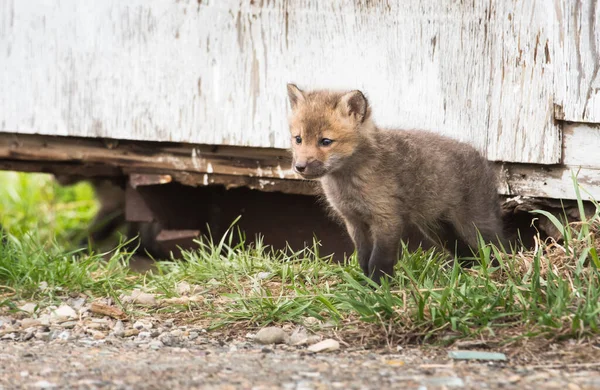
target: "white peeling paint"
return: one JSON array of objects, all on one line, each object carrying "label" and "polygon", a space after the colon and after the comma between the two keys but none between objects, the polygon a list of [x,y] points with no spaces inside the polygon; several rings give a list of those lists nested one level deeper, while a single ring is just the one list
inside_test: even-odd
[{"label": "white peeling paint", "polygon": [[[0,131],[175,142],[285,148],[289,146],[287,121],[288,107],[285,84],[293,81],[301,87],[363,89],[372,103],[375,121],[384,126],[425,128],[471,143],[493,160],[556,164],[560,159],[560,129],[553,122],[554,85],[553,62],[547,62],[544,53],[546,46],[552,59],[562,47],[553,43],[555,31],[554,7],[541,0],[523,0],[457,2],[452,0],[319,2],[312,0],[253,2],[234,0],[199,2],[194,0],[162,1],[0,0],[0,70],[6,77],[0,79]],[[563,5],[571,0],[555,0]]]}]

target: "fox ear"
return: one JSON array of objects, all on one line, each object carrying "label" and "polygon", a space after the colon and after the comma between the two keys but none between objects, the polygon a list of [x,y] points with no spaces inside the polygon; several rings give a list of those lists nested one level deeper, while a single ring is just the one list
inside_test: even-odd
[{"label": "fox ear", "polygon": [[288,85],[287,83],[287,90],[290,103],[292,109],[295,109],[297,107],[298,103],[303,102],[305,99],[304,95],[302,90],[301,90],[294,84],[289,83]]},{"label": "fox ear", "polygon": [[360,90],[354,90],[343,95],[340,99],[338,106],[338,108],[343,115],[353,117],[357,122],[362,123],[366,118],[368,114],[368,102],[366,98]]}]

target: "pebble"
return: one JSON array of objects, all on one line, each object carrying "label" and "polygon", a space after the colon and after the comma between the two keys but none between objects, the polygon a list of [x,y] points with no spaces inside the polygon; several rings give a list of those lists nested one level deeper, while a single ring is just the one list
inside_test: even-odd
[{"label": "pebble", "polygon": [[137,337],[139,338],[137,339],[150,339],[151,337],[151,333],[148,331],[142,331],[141,333],[140,331]]},{"label": "pebble", "polygon": [[33,387],[44,389],[54,388],[58,386],[57,385],[51,382],[45,380],[41,380],[36,382],[33,384]]},{"label": "pebble", "polygon": [[117,337],[123,337],[125,333],[125,328],[123,322],[120,320],[118,320],[115,324],[112,330],[112,334]]},{"label": "pebble", "polygon": [[55,338],[61,340],[69,340],[69,339],[71,335],[69,331],[65,330],[57,334]]},{"label": "pebble", "polygon": [[154,349],[158,349],[162,348],[165,344],[159,340],[153,340],[153,341],[149,343],[149,348]]},{"label": "pebble", "polygon": [[55,317],[73,318],[77,318],[77,314],[74,309],[67,305],[63,304],[53,311],[52,311],[51,315]]},{"label": "pebble", "polygon": [[155,296],[152,294],[143,292],[139,290],[135,290],[129,295],[123,297],[123,302],[130,302],[135,303],[140,305],[151,306],[155,306],[157,303]]},{"label": "pebble", "polygon": [[87,328],[98,330],[104,330],[109,328],[108,324],[104,323],[91,322],[87,324],[86,323]]},{"label": "pebble", "polygon": [[298,328],[294,330],[294,331],[291,335],[288,341],[289,344],[292,345],[297,346],[307,344],[308,339],[308,335],[305,329],[303,328]]},{"label": "pebble", "polygon": [[173,346],[179,343],[180,339],[180,338],[169,333],[164,333],[159,336],[158,337],[159,341],[166,346]]},{"label": "pebble", "polygon": [[31,318],[25,318],[21,320],[21,327],[26,329],[27,328],[35,327],[41,325],[41,323],[39,320]]},{"label": "pebble", "polygon": [[310,352],[325,352],[338,350],[340,347],[340,345],[338,341],[331,339],[327,339],[312,345],[306,349]]},{"label": "pebble", "polygon": [[191,287],[189,283],[185,282],[181,282],[177,284],[176,287],[177,294],[182,296],[185,295],[189,295],[191,292]]},{"label": "pebble", "polygon": [[34,336],[35,338],[43,341],[47,341],[50,340],[50,334],[52,334],[48,331],[45,332],[39,331],[34,334]]},{"label": "pebble", "polygon": [[82,297],[78,298],[76,298],[69,300],[69,303],[71,307],[78,311],[81,311],[84,306],[85,302],[86,304],[86,299]]},{"label": "pebble", "polygon": [[140,321],[138,320],[133,324],[133,328],[140,330],[145,329],[143,330],[148,330],[152,329],[153,325],[151,324],[153,323]]},{"label": "pebble", "polygon": [[281,344],[286,342],[288,336],[284,330],[278,327],[267,327],[262,329],[255,335],[254,340],[261,344]]},{"label": "pebble", "polygon": [[25,303],[25,304],[19,307],[19,309],[28,313],[33,314],[35,311],[37,305],[34,303],[32,303],[28,302],[30,303]]},{"label": "pebble", "polygon": [[126,329],[123,334],[123,337],[128,337],[137,336],[140,332],[138,329],[134,328],[129,328],[131,329]]},{"label": "pebble", "polygon": [[75,321],[67,321],[60,324],[61,327],[66,329],[70,329],[74,328],[77,324],[77,322]]},{"label": "pebble", "polygon": [[106,334],[103,332],[95,330],[89,330],[90,333],[95,340],[101,340],[106,338]]},{"label": "pebble", "polygon": [[432,378],[427,378],[424,380],[424,384],[431,386],[457,387],[463,387],[465,386],[464,382],[461,378],[457,377],[434,377]]},{"label": "pebble", "polygon": [[35,331],[33,330],[28,330],[30,331],[26,331],[26,333],[22,336],[21,340],[23,341],[27,341],[33,338],[34,337]]}]

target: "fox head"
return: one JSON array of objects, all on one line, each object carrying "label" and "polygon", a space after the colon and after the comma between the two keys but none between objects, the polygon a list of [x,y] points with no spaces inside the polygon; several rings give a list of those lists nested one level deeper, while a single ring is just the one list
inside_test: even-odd
[{"label": "fox head", "polygon": [[370,108],[367,100],[361,91],[356,90],[344,93],[325,91],[313,91],[307,92],[300,90],[295,84],[287,84],[287,90],[292,111],[289,121],[293,157],[292,168],[305,179],[318,179],[343,167],[358,149],[363,138],[364,133],[370,126]]}]

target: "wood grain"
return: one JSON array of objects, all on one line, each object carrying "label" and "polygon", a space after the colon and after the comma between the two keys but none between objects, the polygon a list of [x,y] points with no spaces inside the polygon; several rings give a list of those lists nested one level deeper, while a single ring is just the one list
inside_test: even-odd
[{"label": "wood grain", "polygon": [[550,61],[557,46],[553,42],[553,9],[541,0],[472,1],[468,2],[429,0],[411,2],[343,0],[331,3],[312,0],[251,1],[231,0],[200,2],[193,0],[153,1],[0,0],[0,69],[6,77],[0,79],[0,131],[13,133],[99,137],[135,140],[278,148],[288,147],[286,82],[297,82],[301,87],[363,89],[372,103],[376,121],[383,126],[430,129],[473,144],[491,160],[546,164],[560,162],[560,128],[553,122],[553,70]]},{"label": "wood grain", "polygon": [[[303,180],[289,169],[290,159],[286,150],[276,149],[233,147],[218,147],[202,145],[124,141],[108,146],[103,140],[82,138],[8,134],[0,134],[0,169],[32,171],[90,176],[133,175],[138,173],[170,176],[170,180],[193,186],[222,185],[228,188],[243,187],[265,191],[276,191],[300,194],[318,194],[317,182]],[[571,177],[571,171],[578,175],[580,183],[585,189],[584,196],[600,199],[600,164],[590,158],[568,157],[569,165],[557,165],[551,166],[511,163],[496,163],[499,193],[505,195],[516,195],[562,199],[575,199],[575,193]],[[580,142],[579,127],[575,126],[568,131],[573,134],[564,140],[568,143],[565,150],[570,154]],[[581,132],[581,138],[590,139],[588,135]]]},{"label": "wood grain", "polygon": [[600,3],[596,0],[554,0],[556,24],[554,43],[556,56],[554,73],[556,93],[556,102],[558,106],[557,119],[576,122],[600,123]]}]

